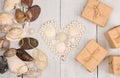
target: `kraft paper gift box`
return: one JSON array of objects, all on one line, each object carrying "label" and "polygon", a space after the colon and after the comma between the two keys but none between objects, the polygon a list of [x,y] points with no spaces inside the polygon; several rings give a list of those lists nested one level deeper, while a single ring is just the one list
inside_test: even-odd
[{"label": "kraft paper gift box", "polygon": [[120,46],[120,26],[117,26],[109,30],[105,33],[105,35],[112,49],[113,48],[119,48]]},{"label": "kraft paper gift box", "polygon": [[116,75],[120,75],[120,56],[116,55],[112,55],[114,56],[109,56],[109,72],[112,74]]},{"label": "kraft paper gift box", "polygon": [[90,40],[88,43],[78,55],[76,58],[76,60],[80,63],[90,72],[94,71],[95,69],[105,57],[106,56],[108,52],[94,40]]},{"label": "kraft paper gift box", "polygon": [[102,26],[102,27],[106,25],[108,19],[112,11],[112,8],[105,4],[97,0],[88,0],[88,1],[83,10],[81,14],[82,17],[100,26]]}]

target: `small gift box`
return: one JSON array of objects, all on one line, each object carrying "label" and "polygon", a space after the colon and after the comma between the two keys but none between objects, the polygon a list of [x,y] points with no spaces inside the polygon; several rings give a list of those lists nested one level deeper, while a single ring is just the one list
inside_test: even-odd
[{"label": "small gift box", "polygon": [[103,25],[104,27],[112,11],[112,8],[101,2],[97,0],[88,0],[88,1],[82,12],[81,16],[90,21],[98,25],[103,27]]},{"label": "small gift box", "polygon": [[90,72],[94,71],[95,69],[99,64],[105,57],[107,55],[107,51],[94,40],[90,40],[88,44],[87,44],[76,58],[76,60],[80,63]]},{"label": "small gift box", "polygon": [[111,74],[120,75],[120,56],[116,55],[117,56],[113,55],[115,56],[109,56],[109,71]]},{"label": "small gift box", "polygon": [[112,49],[113,48],[119,48],[120,46],[120,26],[117,26],[109,30],[105,33],[105,35]]}]

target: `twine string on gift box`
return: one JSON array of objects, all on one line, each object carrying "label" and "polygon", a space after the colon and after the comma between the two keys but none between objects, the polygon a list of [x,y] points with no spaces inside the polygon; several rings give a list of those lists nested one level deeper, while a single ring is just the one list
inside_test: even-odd
[{"label": "twine string on gift box", "polygon": [[87,49],[86,48],[87,52],[91,55],[88,57],[86,57],[88,58],[84,60],[87,62],[90,61],[93,57],[98,63],[100,61],[95,58],[94,58],[94,54],[95,56],[99,50],[100,52],[99,48],[96,48],[91,54],[90,51]]}]

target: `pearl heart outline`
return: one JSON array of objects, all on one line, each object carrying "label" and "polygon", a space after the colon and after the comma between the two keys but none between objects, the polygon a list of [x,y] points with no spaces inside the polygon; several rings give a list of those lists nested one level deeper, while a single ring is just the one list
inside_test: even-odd
[{"label": "pearl heart outline", "polygon": [[[53,20],[49,20],[51,21],[48,21],[40,25],[40,34],[43,39],[47,44],[53,53],[58,56],[62,59],[64,60],[69,53],[75,48],[79,45],[81,37],[84,31],[84,28],[85,26],[76,20],[71,22],[71,23],[66,26],[67,27],[62,28]],[[63,42],[65,41],[58,41],[60,40],[56,39],[56,35],[60,33],[61,33],[61,32],[65,34],[68,34],[66,35],[68,39],[66,40],[68,41]],[[56,49],[56,45],[60,44],[59,43],[59,42],[65,44],[65,50],[62,52],[61,52]],[[50,27],[55,29],[55,36],[54,34],[54,30],[53,32],[49,32],[51,35],[51,37],[47,37],[47,35],[45,33],[47,29],[48,28]],[[60,46],[59,45],[58,50],[59,48],[60,47],[60,49],[64,49],[64,47],[62,46]],[[76,32],[73,28],[78,28],[75,30],[77,30]],[[73,42],[71,41],[72,39],[73,41]],[[70,30],[72,29],[73,31]]]}]

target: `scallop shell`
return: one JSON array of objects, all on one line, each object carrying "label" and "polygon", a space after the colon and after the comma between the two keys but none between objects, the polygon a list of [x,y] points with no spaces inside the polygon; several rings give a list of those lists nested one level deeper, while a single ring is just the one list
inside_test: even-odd
[{"label": "scallop shell", "polygon": [[37,5],[33,5],[35,6],[30,7],[26,13],[28,15],[29,19],[27,19],[31,21],[31,22],[36,20],[39,16],[41,11],[41,8]]},{"label": "scallop shell", "polygon": [[16,9],[15,16],[16,20],[18,23],[22,23],[28,18],[26,14],[22,11],[20,9]]},{"label": "scallop shell", "polygon": [[24,5],[30,7],[32,6],[33,0],[21,0],[21,3],[24,7]]},{"label": "scallop shell", "polygon": [[21,60],[26,61],[33,61],[34,60],[32,56],[27,53],[24,49],[17,49],[17,53],[16,54]]},{"label": "scallop shell", "polygon": [[20,0],[4,0],[4,11],[9,12],[13,9],[14,9],[15,5],[20,3]]},{"label": "scallop shell", "polygon": [[8,65],[7,60],[4,56],[0,56],[0,72],[1,74],[5,73],[8,69]]},{"label": "scallop shell", "polygon": [[16,55],[16,49],[15,48],[11,48],[7,50],[4,54],[5,57],[11,57],[15,55]]},{"label": "scallop shell", "polygon": [[39,43],[38,40],[31,37],[26,37],[22,39],[19,41],[19,44],[20,48],[27,50],[32,49],[38,46]]},{"label": "scallop shell", "polygon": [[15,27],[17,28],[13,28],[6,34],[6,38],[11,41],[14,41],[22,39],[25,35],[25,33],[23,29],[19,28]]},{"label": "scallop shell", "polygon": [[9,13],[0,13],[0,25],[4,25],[2,26],[7,25],[12,25],[12,24],[16,23],[16,21],[13,15]]},{"label": "scallop shell", "polygon": [[68,37],[65,33],[61,32],[62,33],[58,33],[56,36],[56,39],[60,41],[67,41],[68,39]]},{"label": "scallop shell", "polygon": [[35,49],[33,53],[33,56],[35,60],[34,61],[35,66],[40,70],[42,71],[43,70],[47,67],[47,57],[43,52],[38,49]]}]

